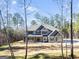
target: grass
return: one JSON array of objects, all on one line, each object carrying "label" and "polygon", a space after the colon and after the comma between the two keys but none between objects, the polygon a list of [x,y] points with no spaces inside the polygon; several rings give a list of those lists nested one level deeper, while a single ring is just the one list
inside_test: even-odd
[{"label": "grass", "polygon": [[[31,57],[27,59],[62,59],[62,56],[51,56],[47,54],[41,53],[34,55]],[[70,59],[70,57],[67,57],[67,59]],[[63,58],[66,59],[66,57]]]},{"label": "grass", "polygon": [[1,57],[0,58],[1,59],[24,59],[24,57],[22,56],[17,56],[13,57],[9,56],[3,56]]},{"label": "grass", "polygon": [[[62,56],[52,56],[54,55],[51,56],[47,54],[41,53],[37,53],[39,54],[36,54],[28,58],[29,59],[62,59]],[[15,59],[24,59],[24,56],[15,56]],[[8,56],[4,58],[11,59],[13,58],[9,56]],[[67,59],[70,59],[70,57],[67,57]],[[63,58],[66,59],[66,57]]]},{"label": "grass", "polygon": [[[62,59],[62,56],[54,56],[54,55],[48,55],[48,54],[44,54],[44,53],[38,53],[38,54],[33,55],[26,59]],[[4,56],[4,58],[6,58],[6,59],[12,59],[15,58],[15,59],[24,59],[24,56],[16,56],[12,58],[11,56],[7,56],[8,57]],[[64,59],[71,59],[71,57],[70,56],[66,57],[64,56]],[[75,56],[74,56],[75,57]],[[76,58],[75,58],[76,59]]]},{"label": "grass", "polygon": [[[41,43],[34,43],[34,44],[31,43],[31,44],[28,45],[30,48],[28,48],[28,57],[29,59],[45,59],[48,58],[48,59],[57,59],[60,58],[61,59],[61,48],[58,49],[57,47],[58,47],[56,44],[53,45],[51,46],[51,44],[47,44],[45,43],[45,44],[44,43],[42,44]],[[24,55],[25,55],[25,49],[23,48],[23,49],[13,49],[15,55],[16,56],[16,59],[24,59]],[[8,45],[3,45],[3,46],[0,46],[0,56],[10,56],[10,51],[8,50]],[[25,45],[23,41],[18,41],[18,42],[11,43],[12,47],[16,47],[17,48],[17,47],[25,47]],[[79,49],[76,49],[74,50],[74,54],[79,57]],[[70,50],[68,49],[68,55],[70,55]],[[65,54],[66,50],[64,50],[64,57],[66,54]],[[41,48],[40,46],[42,46],[46,48]],[[39,47],[39,48],[36,48],[36,47]],[[57,48],[57,50],[55,48]],[[8,57],[11,58],[11,57]],[[29,50],[31,50],[29,51]],[[55,45],[56,45],[56,46]],[[45,46],[46,46],[46,47]],[[30,58],[29,58],[30,57]]]}]

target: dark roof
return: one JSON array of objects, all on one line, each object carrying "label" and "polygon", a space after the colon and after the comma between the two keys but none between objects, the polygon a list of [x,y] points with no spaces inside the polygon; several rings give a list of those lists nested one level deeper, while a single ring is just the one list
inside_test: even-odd
[{"label": "dark roof", "polygon": [[50,35],[52,36],[56,36],[59,32],[56,30]]}]

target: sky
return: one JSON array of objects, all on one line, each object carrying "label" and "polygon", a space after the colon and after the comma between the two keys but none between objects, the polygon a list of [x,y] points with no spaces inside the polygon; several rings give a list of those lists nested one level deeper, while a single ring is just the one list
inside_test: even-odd
[{"label": "sky", "polygon": [[[35,18],[34,14],[37,12],[38,12],[42,15],[49,17],[56,14],[61,14],[61,7],[62,1],[60,0],[31,0],[31,4],[30,5],[27,9],[27,16],[28,22],[28,26],[30,26],[31,21],[34,20],[39,21]],[[23,0],[9,0],[8,1],[9,8],[9,13],[13,13],[11,14],[16,13],[20,13],[23,18],[24,18],[24,13]],[[69,8],[70,9],[68,5],[66,4],[69,3],[70,0],[63,0],[64,2],[63,1],[64,7],[64,15],[69,16],[69,10],[70,12]],[[7,1],[7,0],[0,0],[0,9],[2,10],[4,17],[6,14],[6,2],[4,1]],[[79,11],[79,0],[73,0],[73,13],[78,13]],[[27,4],[28,6],[29,0],[27,0],[26,6]]]}]

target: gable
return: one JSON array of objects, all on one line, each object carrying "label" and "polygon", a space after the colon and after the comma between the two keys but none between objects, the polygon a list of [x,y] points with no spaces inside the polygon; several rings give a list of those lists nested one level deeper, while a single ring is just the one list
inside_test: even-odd
[{"label": "gable", "polygon": [[45,30],[56,31],[54,30],[60,31],[58,29],[50,25],[44,24],[40,25],[32,25],[29,29],[28,27],[28,31],[34,31],[41,30]]},{"label": "gable", "polygon": [[36,31],[40,30],[45,27],[41,25]]},{"label": "gable", "polygon": [[61,34],[56,30],[53,32],[52,33],[50,36],[56,36],[57,34]]},{"label": "gable", "polygon": [[48,36],[52,31],[48,29],[41,25],[41,26],[35,31],[40,33],[44,36]]},{"label": "gable", "polygon": [[41,25],[37,30],[46,31],[52,31],[48,29]]},{"label": "gable", "polygon": [[58,32],[58,29],[52,26],[47,24],[43,24],[44,27],[52,31],[53,31],[57,30]]}]

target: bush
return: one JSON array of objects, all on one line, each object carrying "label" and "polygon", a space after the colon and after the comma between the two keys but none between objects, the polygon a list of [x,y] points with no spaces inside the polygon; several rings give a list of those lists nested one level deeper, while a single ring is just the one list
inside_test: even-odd
[{"label": "bush", "polygon": [[[10,42],[15,42],[16,41],[23,40],[24,36],[24,32],[21,30],[14,30],[13,28],[9,27],[7,28],[3,28],[0,33],[0,45],[6,44],[7,42],[6,43],[6,38],[8,38]],[[7,37],[6,35],[7,32]],[[6,31],[5,32],[5,30],[6,30]]]},{"label": "bush", "polygon": [[13,38],[15,42],[16,41],[23,40],[24,36],[24,33],[22,31],[16,30],[18,31],[15,30],[13,34]]}]

